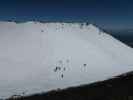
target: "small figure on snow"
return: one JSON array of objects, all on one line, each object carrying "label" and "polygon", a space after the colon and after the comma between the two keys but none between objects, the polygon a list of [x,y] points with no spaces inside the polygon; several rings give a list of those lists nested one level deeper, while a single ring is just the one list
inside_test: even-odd
[{"label": "small figure on snow", "polygon": [[61,74],[61,78],[65,77],[63,76],[65,75]]}]

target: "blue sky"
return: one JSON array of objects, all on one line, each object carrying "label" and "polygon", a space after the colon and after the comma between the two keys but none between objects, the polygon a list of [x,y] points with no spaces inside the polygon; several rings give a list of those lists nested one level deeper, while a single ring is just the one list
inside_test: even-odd
[{"label": "blue sky", "polygon": [[23,21],[24,20],[36,20],[55,21],[82,21],[87,22],[85,21],[99,25],[100,27],[112,29],[121,29],[126,28],[124,29],[133,28],[133,0],[0,0],[0,20],[10,20],[10,19]]}]

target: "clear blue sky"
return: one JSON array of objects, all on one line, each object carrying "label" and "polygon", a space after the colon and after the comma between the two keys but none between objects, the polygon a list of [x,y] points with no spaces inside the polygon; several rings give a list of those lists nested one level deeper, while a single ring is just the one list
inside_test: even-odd
[{"label": "clear blue sky", "polygon": [[36,20],[55,21],[87,21],[91,23],[94,23],[100,26],[100,27],[109,28],[113,28],[117,29],[122,28],[133,28],[133,0],[0,0],[0,20],[9,20],[11,19],[23,21],[24,20]]}]

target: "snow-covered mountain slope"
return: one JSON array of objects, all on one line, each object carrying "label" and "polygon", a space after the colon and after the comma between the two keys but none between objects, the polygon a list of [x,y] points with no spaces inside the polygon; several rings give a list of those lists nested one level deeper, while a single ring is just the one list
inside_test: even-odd
[{"label": "snow-covered mountain slope", "polygon": [[29,22],[25,23],[17,24],[13,22],[0,22],[0,97],[8,97],[15,94],[21,94],[23,93],[30,94],[60,88],[65,88],[70,86],[74,86],[93,82],[113,77],[113,76],[133,70],[133,49],[132,49],[119,41],[115,39],[110,35],[103,32],[96,27],[92,25],[83,25],[79,23],[49,23]]}]

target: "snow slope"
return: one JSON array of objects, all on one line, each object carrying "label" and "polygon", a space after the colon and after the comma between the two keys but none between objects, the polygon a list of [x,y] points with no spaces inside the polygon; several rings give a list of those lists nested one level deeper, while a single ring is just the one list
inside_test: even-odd
[{"label": "snow slope", "polygon": [[39,92],[46,91],[59,88],[65,88],[70,86],[74,86],[82,84],[86,84],[97,81],[102,80],[113,77],[113,76],[133,70],[133,49],[132,49],[119,41],[115,39],[110,35],[103,32],[93,25],[92,24],[88,25],[77,23],[49,23],[29,22],[18,24],[14,22],[0,22],[0,97],[2,98],[9,97],[15,94],[20,94],[20,95],[25,93],[25,95]]}]

